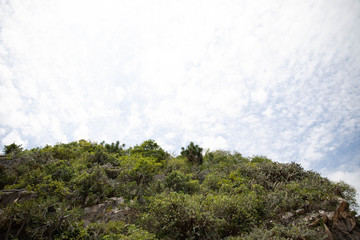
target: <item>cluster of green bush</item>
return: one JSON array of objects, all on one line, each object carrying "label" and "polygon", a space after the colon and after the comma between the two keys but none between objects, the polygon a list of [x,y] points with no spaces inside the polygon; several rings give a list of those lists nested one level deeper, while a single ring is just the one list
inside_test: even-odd
[{"label": "cluster of green bush", "polygon": [[[312,171],[307,171],[294,162],[285,164],[274,162],[263,156],[244,157],[239,153],[219,150],[203,152],[202,148],[192,143],[183,148],[179,156],[172,156],[161,148],[154,140],[148,140],[139,145],[127,148],[118,142],[114,143],[97,143],[82,140],[65,144],[59,144],[26,150],[15,144],[5,146],[5,152],[8,157],[0,163],[0,190],[20,189],[37,196],[0,207],[0,238],[7,239],[180,239],[322,239],[324,233],[305,227],[301,221],[288,225],[282,221],[281,216],[286,212],[304,208],[308,211],[315,210],[334,211],[339,197],[346,199],[352,206],[356,206],[354,189],[343,182],[334,183]],[[107,221],[96,221],[90,224],[85,224],[84,208],[105,202],[114,197],[122,197],[124,202],[119,208],[128,209],[127,214],[118,219]]]}]

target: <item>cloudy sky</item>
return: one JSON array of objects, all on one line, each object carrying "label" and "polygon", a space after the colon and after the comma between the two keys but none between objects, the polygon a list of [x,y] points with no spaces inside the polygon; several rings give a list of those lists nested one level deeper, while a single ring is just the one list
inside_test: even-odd
[{"label": "cloudy sky", "polygon": [[118,140],[130,147],[147,139],[153,139],[169,152],[177,154],[182,147],[193,141],[203,147],[211,149],[237,150],[246,156],[265,155],[275,161],[300,163],[307,169],[313,169],[334,180],[343,179],[360,190],[360,0],[240,1],[209,1],[133,0],[129,1],[109,0],[0,0],[0,147],[15,142],[29,148],[82,139],[112,142]]}]

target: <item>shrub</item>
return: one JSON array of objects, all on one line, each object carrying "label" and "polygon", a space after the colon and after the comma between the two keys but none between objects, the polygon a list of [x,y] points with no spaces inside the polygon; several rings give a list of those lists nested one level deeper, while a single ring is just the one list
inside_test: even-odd
[{"label": "shrub", "polygon": [[86,228],[87,234],[87,239],[112,240],[124,239],[125,240],[156,240],[155,235],[148,232],[132,224],[126,224],[121,221],[111,221],[107,223],[100,222],[91,224]]},{"label": "shrub", "polygon": [[97,203],[103,200],[108,197],[111,197],[115,195],[115,185],[113,181],[108,178],[104,170],[98,167],[97,167],[89,171],[85,171],[77,177],[72,180],[72,188],[74,188],[76,193],[79,197],[82,203],[84,203],[87,205]]},{"label": "shrub", "polygon": [[65,182],[69,182],[75,175],[75,171],[74,169],[68,161],[61,160],[59,161],[51,162],[45,166],[45,171],[52,176],[52,179],[61,181]]},{"label": "shrub", "polygon": [[18,154],[23,151],[23,147],[22,149],[21,145],[17,145],[14,143],[13,143],[9,145],[5,145],[4,148],[4,153],[7,155],[14,154]]},{"label": "shrub", "polygon": [[53,236],[69,230],[80,215],[78,209],[74,208],[70,208],[68,202],[59,202],[57,198],[39,198],[23,202],[11,204],[5,208],[3,218],[7,219],[8,228],[11,230],[8,237],[12,239],[52,239]]},{"label": "shrub", "polygon": [[120,186],[122,194],[131,199],[136,196],[141,202],[144,194],[147,194],[147,189],[153,179],[154,175],[158,174],[162,164],[157,162],[156,158],[148,157],[144,157],[140,155],[133,156],[125,156],[121,158],[119,168],[121,171],[118,176],[118,180],[124,183]]},{"label": "shrub", "polygon": [[241,195],[214,195],[210,194],[206,196],[200,195],[190,195],[171,192],[169,193],[162,193],[153,197],[148,210],[142,217],[142,222],[147,229],[157,234],[158,238],[167,238],[171,235],[171,239],[219,239],[219,238],[248,231],[260,221],[262,214],[263,203],[260,199],[254,192]]},{"label": "shrub", "polygon": [[273,190],[275,184],[282,182],[286,183],[292,181],[301,180],[307,177],[307,174],[302,167],[298,164],[293,162],[286,164],[278,163],[265,160],[261,162],[256,162],[259,160],[255,160],[257,161],[238,165],[238,173],[243,176],[248,178],[263,186],[269,190]]},{"label": "shrub", "polygon": [[180,157],[174,158],[170,158],[166,163],[165,172],[179,171],[185,173],[190,173],[191,171],[191,167],[187,159],[187,158],[179,156]]},{"label": "shrub", "polygon": [[118,141],[115,143],[108,144],[103,141],[102,143],[101,141],[101,145],[105,147],[106,151],[109,153],[115,154],[119,156],[121,156],[125,154],[124,147],[125,149],[125,144],[121,144],[121,146],[119,141]]},{"label": "shrub", "polygon": [[299,224],[285,226],[280,224],[275,224],[269,229],[258,227],[253,229],[252,232],[247,235],[240,237],[228,238],[225,240],[234,240],[238,239],[245,240],[256,240],[260,239],[277,240],[299,239],[316,240],[327,239],[327,235],[325,233],[319,232],[315,230],[310,228],[304,224],[298,223]]},{"label": "shrub", "polygon": [[112,165],[117,165],[116,157],[113,155],[109,153],[104,149],[103,148],[99,148],[94,152],[88,153],[87,162],[87,167],[89,168],[93,166],[100,165],[104,165],[109,163]]},{"label": "shrub", "polygon": [[212,214],[216,219],[221,219],[225,220],[218,230],[217,230],[223,237],[231,235],[235,235],[241,233],[249,232],[251,228],[257,225],[260,221],[263,216],[263,208],[264,204],[262,198],[254,192],[246,192],[248,193],[229,195],[225,194],[217,195],[211,195],[211,194],[206,197],[205,203],[206,207]]},{"label": "shrub", "polygon": [[266,197],[267,198],[266,205],[268,210],[266,211],[276,214],[282,212],[294,210],[298,208],[306,206],[310,206],[313,208],[320,208],[323,210],[334,210],[335,206],[330,203],[337,198],[336,192],[334,190],[335,185],[325,178],[320,177],[320,175],[316,174],[312,174],[308,177],[301,180],[280,184],[275,185],[273,191],[269,191]]},{"label": "shrub", "polygon": [[151,157],[156,159],[158,161],[156,162],[161,162],[163,163],[170,155],[163,150],[155,141],[150,139],[151,140],[144,141],[141,145],[137,145],[130,151],[131,155],[134,155],[139,154],[144,157]]},{"label": "shrub", "polygon": [[202,154],[203,148],[200,147],[192,142],[190,142],[186,149],[183,146],[181,149],[181,155],[184,156],[192,163],[201,165],[203,162],[203,158]]},{"label": "shrub", "polygon": [[189,194],[195,193],[195,192],[199,191],[200,187],[199,186],[199,182],[196,180],[192,180],[190,176],[188,175],[184,175],[177,171],[174,171],[169,174],[165,179],[165,187],[166,187],[173,191],[186,193]]},{"label": "shrub", "polygon": [[141,222],[145,228],[151,232],[155,233],[158,238],[171,239],[218,239],[219,235],[217,231],[218,227],[223,224],[224,220],[215,218],[205,207],[203,203],[203,196],[199,195],[193,195],[181,194],[173,192],[168,193],[164,192],[151,198],[152,201],[147,211],[145,211],[141,218]]}]

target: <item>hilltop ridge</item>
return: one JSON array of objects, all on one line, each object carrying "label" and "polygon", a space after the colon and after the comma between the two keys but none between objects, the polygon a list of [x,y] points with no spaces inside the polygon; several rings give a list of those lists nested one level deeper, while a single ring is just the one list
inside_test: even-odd
[{"label": "hilltop ridge", "polygon": [[356,213],[352,209],[357,206],[354,188],[343,182],[335,183],[315,172],[304,170],[298,163],[277,163],[264,156],[243,157],[241,153],[220,150],[204,152],[202,148],[192,142],[187,146],[182,148],[179,156],[173,156],[160,147],[154,140],[148,140],[138,145],[126,148],[124,144],[80,140],[75,142],[25,150],[15,143],[4,147],[5,155],[0,156],[0,239],[187,239],[360,239],[359,219],[355,217]]}]

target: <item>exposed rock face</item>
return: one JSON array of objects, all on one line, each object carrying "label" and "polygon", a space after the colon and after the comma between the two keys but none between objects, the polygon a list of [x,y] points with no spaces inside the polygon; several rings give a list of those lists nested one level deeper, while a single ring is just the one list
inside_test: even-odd
[{"label": "exposed rock face", "polygon": [[333,217],[329,218],[325,215],[323,215],[324,225],[325,229],[328,234],[329,239],[350,240],[360,240],[360,227],[352,213],[349,210],[349,206],[346,201],[342,201],[334,213]]},{"label": "exposed rock face", "polygon": [[2,190],[0,193],[0,206],[5,208],[6,206],[15,202],[28,201],[26,200],[34,199],[38,196],[34,193],[26,191],[26,190],[21,189],[19,190]]},{"label": "exposed rock face", "polygon": [[349,205],[344,199],[338,198],[339,204],[335,211],[326,211],[320,210],[311,212],[307,211],[303,208],[297,210],[293,212],[285,212],[279,217],[283,224],[287,225],[291,224],[295,222],[304,222],[308,227],[312,228],[317,227],[317,231],[319,231],[323,234],[327,235],[326,239],[331,240],[360,240],[360,226],[357,222],[354,216],[349,209]]},{"label": "exposed rock face", "polygon": [[308,214],[303,219],[309,227],[320,226],[318,225],[323,225],[326,234],[329,240],[360,240],[360,227],[356,220],[354,216],[349,209],[349,205],[344,199],[339,199],[339,205],[334,212],[326,212],[321,210],[317,212]]},{"label": "exposed rock face", "polygon": [[116,220],[124,218],[124,217],[129,210],[129,208],[127,207],[122,207],[121,205],[124,201],[123,197],[118,198],[114,197],[105,202],[88,207],[87,206],[84,210],[84,221],[85,225],[87,225],[93,222],[98,221],[107,222],[111,220]]}]

